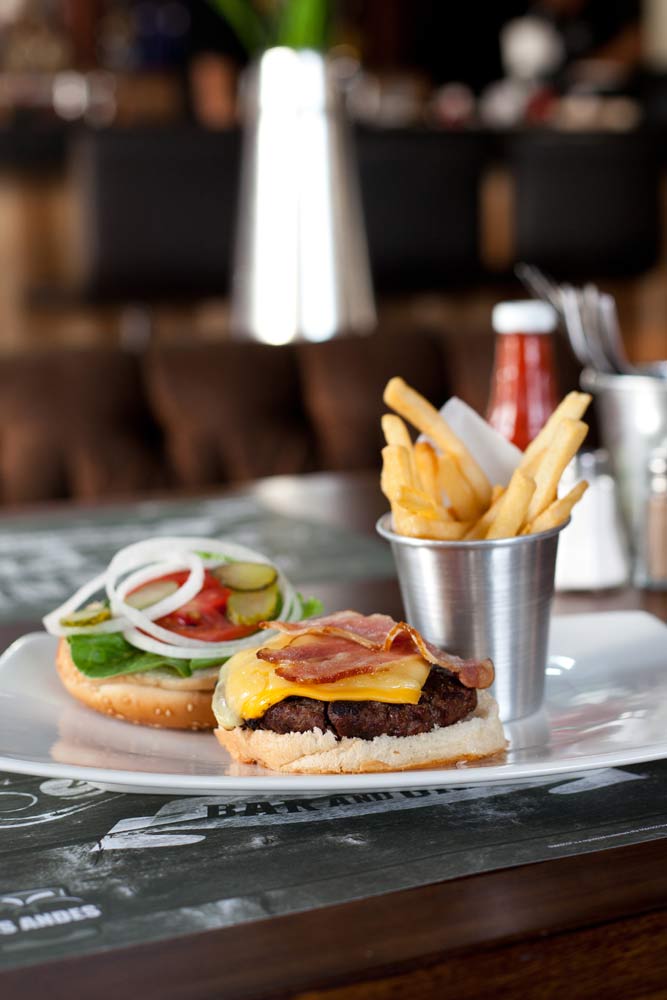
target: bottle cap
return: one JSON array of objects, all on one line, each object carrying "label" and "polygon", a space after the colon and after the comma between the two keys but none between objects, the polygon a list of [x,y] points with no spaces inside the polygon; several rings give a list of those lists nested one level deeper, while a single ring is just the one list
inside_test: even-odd
[{"label": "bottle cap", "polygon": [[500,334],[519,333],[544,334],[553,332],[557,328],[558,319],[556,311],[550,304],[537,300],[523,300],[499,303],[493,308],[492,317],[492,325],[495,332]]}]

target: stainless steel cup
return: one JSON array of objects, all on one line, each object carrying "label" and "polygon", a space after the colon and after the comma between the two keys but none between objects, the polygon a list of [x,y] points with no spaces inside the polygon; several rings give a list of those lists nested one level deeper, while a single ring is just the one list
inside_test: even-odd
[{"label": "stainless steel cup", "polygon": [[667,362],[659,362],[645,368],[646,374],[630,375],[610,375],[586,369],[582,372],[581,387],[595,395],[602,441],[610,454],[619,489],[620,501],[635,551],[641,551],[647,494],[648,464],[651,451],[667,438]]},{"label": "stainless steel cup", "polygon": [[494,694],[499,703],[501,720],[506,721],[524,717],[538,710],[543,700],[550,616],[559,533],[565,525],[541,533],[490,541],[433,541],[402,536],[392,531],[390,514],[385,514],[376,524],[377,532],[391,543],[407,619],[429,642],[465,658],[492,658],[495,668]]}]

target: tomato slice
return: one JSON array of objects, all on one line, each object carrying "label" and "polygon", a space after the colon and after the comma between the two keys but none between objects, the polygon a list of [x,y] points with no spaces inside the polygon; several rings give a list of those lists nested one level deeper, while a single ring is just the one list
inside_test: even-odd
[{"label": "tomato slice", "polygon": [[[223,642],[245,637],[256,631],[254,626],[233,625],[226,616],[226,607],[231,590],[223,586],[210,571],[205,570],[203,587],[194,598],[172,613],[156,620],[156,624],[170,631],[188,638],[211,642]],[[189,575],[187,571],[180,571],[162,576],[151,582],[174,581],[180,586],[184,583]]]}]

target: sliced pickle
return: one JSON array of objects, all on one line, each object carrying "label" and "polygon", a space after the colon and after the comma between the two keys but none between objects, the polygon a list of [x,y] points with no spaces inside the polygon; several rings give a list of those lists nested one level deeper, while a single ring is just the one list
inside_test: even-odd
[{"label": "sliced pickle", "polygon": [[274,584],[277,579],[277,570],[272,566],[268,564],[248,562],[234,562],[221,565],[212,570],[213,574],[222,585],[234,590],[244,592],[251,592],[263,590]]},{"label": "sliced pickle", "polygon": [[227,605],[227,616],[234,625],[254,625],[264,620],[270,620],[277,612],[279,606],[280,596],[278,586],[274,584],[259,591],[245,592],[236,590],[229,598]]},{"label": "sliced pickle", "polygon": [[112,616],[109,607],[101,602],[97,601],[82,608],[72,612],[60,619],[60,625],[64,627],[77,627],[92,626],[111,619]]},{"label": "sliced pickle", "polygon": [[155,604],[174,593],[178,590],[178,584],[172,580],[148,582],[125,598],[127,604],[136,609],[142,610]]}]

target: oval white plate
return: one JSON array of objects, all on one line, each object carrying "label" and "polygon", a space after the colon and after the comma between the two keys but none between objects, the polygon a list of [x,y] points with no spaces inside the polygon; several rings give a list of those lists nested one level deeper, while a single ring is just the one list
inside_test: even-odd
[{"label": "oval white plate", "polygon": [[234,763],[210,733],[170,732],[135,726],[97,714],[72,699],[61,686],[53,665],[56,641],[44,633],[33,633],[18,640],[0,657],[0,770],[85,780],[114,790],[171,794],[191,794],[278,790],[293,793],[321,790],[380,789],[506,781],[667,757],[667,625],[644,612],[613,612],[600,614],[554,617],[552,624],[545,708],[537,715],[505,727],[510,746],[504,761],[442,769],[362,775],[284,775]]}]

